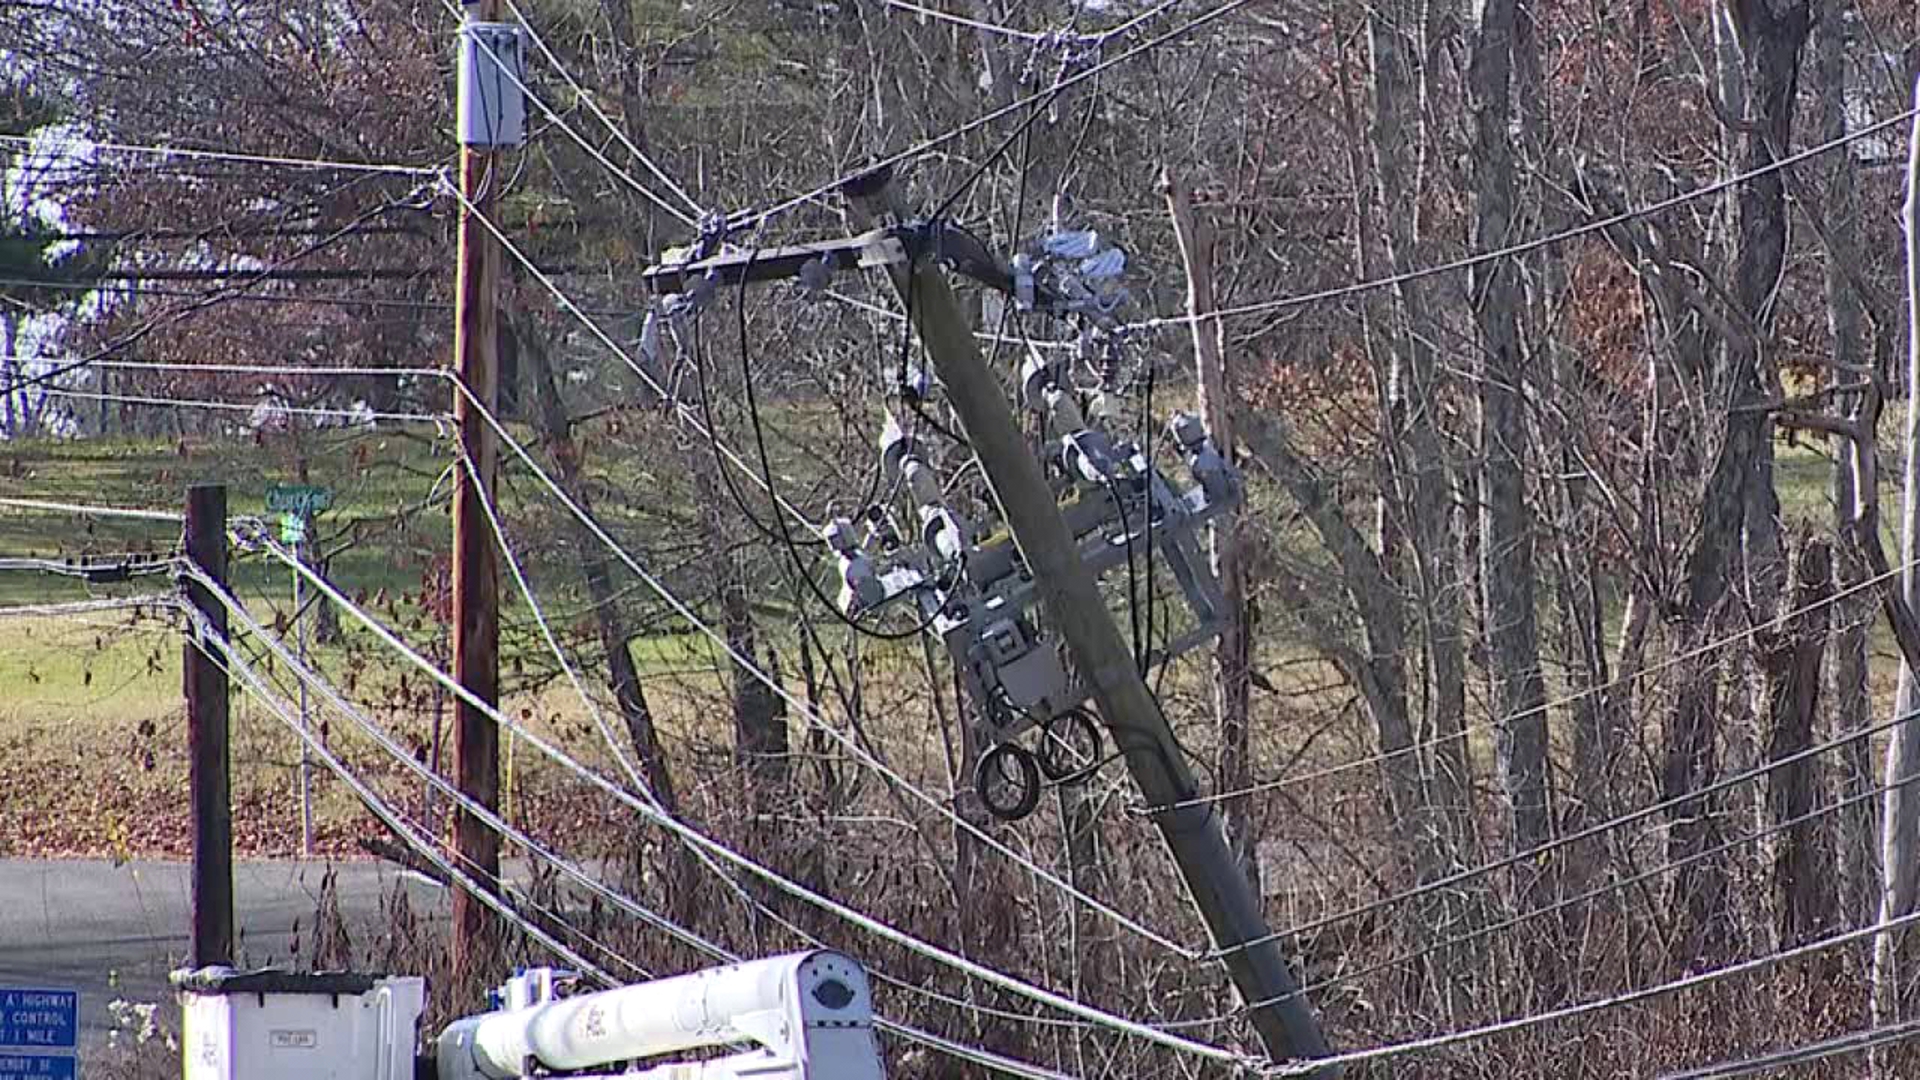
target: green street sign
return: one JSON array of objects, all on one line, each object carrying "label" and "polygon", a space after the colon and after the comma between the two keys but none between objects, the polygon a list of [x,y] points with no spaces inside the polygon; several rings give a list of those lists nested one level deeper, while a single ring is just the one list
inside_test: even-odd
[{"label": "green street sign", "polygon": [[313,516],[330,508],[333,496],[330,490],[316,485],[298,484],[274,484],[267,489],[266,500],[268,512]]},{"label": "green street sign", "polygon": [[281,516],[281,532],[280,536],[282,544],[297,545],[305,542],[307,517],[299,513],[286,513]]}]

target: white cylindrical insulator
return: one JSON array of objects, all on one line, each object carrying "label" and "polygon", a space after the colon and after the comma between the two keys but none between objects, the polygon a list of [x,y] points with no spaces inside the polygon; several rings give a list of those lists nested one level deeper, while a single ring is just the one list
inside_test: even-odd
[{"label": "white cylindrical insulator", "polygon": [[830,520],[822,530],[822,537],[832,551],[845,555],[859,551],[858,537],[850,520],[843,517],[837,517]]},{"label": "white cylindrical insulator", "polygon": [[1087,407],[1087,415],[1092,424],[1104,428],[1109,428],[1123,421],[1121,404],[1113,394],[1103,390],[1091,395]]},{"label": "white cylindrical insulator", "polygon": [[853,615],[879,604],[887,599],[886,589],[871,561],[865,554],[857,550],[840,556],[840,572],[843,585],[836,600],[844,614]]},{"label": "white cylindrical insulator", "polygon": [[907,460],[904,470],[904,479],[909,495],[918,507],[938,507],[943,499],[938,476],[932,468],[916,458]]}]

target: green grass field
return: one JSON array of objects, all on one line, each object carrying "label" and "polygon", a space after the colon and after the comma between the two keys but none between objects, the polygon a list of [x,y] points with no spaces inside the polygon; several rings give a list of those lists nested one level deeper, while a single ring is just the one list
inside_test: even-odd
[{"label": "green grass field", "polygon": [[[0,617],[0,853],[181,854],[184,850],[185,739],[181,686],[181,619],[157,610],[44,617],[16,612]],[[424,652],[444,659],[446,628],[428,609],[444,591],[450,545],[448,448],[414,432],[343,434],[307,448],[304,480],[332,489],[336,500],[314,529],[322,550],[332,552],[329,577]],[[284,446],[91,440],[0,445],[0,499],[178,512],[190,482],[228,484],[230,515],[266,518],[266,487],[300,478],[299,460]],[[298,849],[297,784],[298,740],[261,705],[236,693],[234,760],[237,842],[245,853],[290,854]],[[179,524],[0,504],[0,555],[64,558],[173,551],[180,540]],[[314,665],[369,704],[423,757],[432,754],[428,680],[376,646],[372,633],[343,615],[339,643],[313,648]],[[173,591],[167,575],[105,586],[49,573],[0,570],[0,613],[19,606]],[[293,571],[267,554],[235,552],[230,586],[257,619],[280,628],[293,607]],[[585,736],[584,708],[556,679],[505,702],[544,733],[569,738],[591,755],[598,742]],[[555,618],[578,618],[577,574],[555,547],[521,539],[518,553]],[[509,688],[546,653],[510,578],[503,575],[503,674]],[[346,789],[324,780],[317,785],[324,849],[352,854],[360,813]],[[709,661],[700,640],[670,633],[636,642],[635,655],[649,670],[671,670]],[[329,740],[393,782],[400,776],[367,743],[335,729]],[[510,483],[501,492],[510,530],[532,535],[555,522],[522,523]],[[519,784],[539,786],[545,770],[523,756]]]}]

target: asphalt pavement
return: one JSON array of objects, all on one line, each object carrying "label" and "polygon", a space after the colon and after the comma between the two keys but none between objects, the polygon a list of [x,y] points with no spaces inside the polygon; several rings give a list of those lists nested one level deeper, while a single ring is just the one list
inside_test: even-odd
[{"label": "asphalt pavement", "polygon": [[[0,859],[0,986],[78,989],[82,1046],[98,1044],[110,1027],[109,1001],[163,1002],[163,1017],[173,1011],[168,973],[185,964],[189,943],[190,865],[176,862]],[[238,862],[234,868],[238,968],[263,967],[290,962],[296,923],[309,942],[326,863],[295,861]],[[416,914],[446,914],[448,901],[445,889],[383,863],[333,863],[340,909],[350,928],[370,925],[380,917],[382,894],[403,883]]]}]

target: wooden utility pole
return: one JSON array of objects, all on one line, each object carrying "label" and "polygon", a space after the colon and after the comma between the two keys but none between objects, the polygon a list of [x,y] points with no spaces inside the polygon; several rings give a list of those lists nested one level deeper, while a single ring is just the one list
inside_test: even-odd
[{"label": "wooden utility pole", "polygon": [[[482,218],[491,219],[501,181],[498,151],[490,138],[482,146],[467,142],[461,148],[460,188],[463,198],[459,219],[454,346],[456,374],[480,407],[465,395],[456,393],[454,409],[461,447],[472,467],[456,469],[453,521],[453,613],[452,648],[455,680],[478,700],[498,705],[498,563],[485,505],[492,497],[497,466],[497,442],[480,408],[492,413],[498,402],[498,324],[496,299],[501,267],[500,247]],[[488,810],[499,806],[499,734],[493,718],[465,698],[457,700],[453,750],[457,787]],[[486,905],[462,889],[453,894],[452,962],[456,980],[482,973],[474,961],[485,952],[491,921]],[[480,818],[463,810],[457,814],[454,843],[460,867],[487,888],[498,888],[499,839]],[[499,0],[466,3],[466,22],[492,22],[499,17]]]},{"label": "wooden utility pole", "polygon": [[[202,646],[194,634],[183,647],[183,686],[188,717],[191,811],[193,830],[191,881],[191,963],[194,968],[232,964],[234,949],[232,880],[229,730],[229,683],[223,657],[215,656],[213,645]],[[185,535],[186,557],[224,590],[227,577],[226,488],[219,485],[199,485],[188,489]],[[205,633],[225,642],[229,621],[225,604],[201,583],[188,580],[187,601],[204,620]]]},{"label": "wooden utility pole", "polygon": [[[1063,519],[1038,460],[1033,456],[994,373],[987,369],[940,266],[930,259],[889,264],[888,272],[909,310],[972,448],[1004,511],[1011,534],[1023,556],[1049,620],[1059,629],[1130,772],[1149,805],[1158,809],[1152,815],[1243,1000],[1261,1004],[1250,1015],[1269,1055],[1277,1060],[1328,1057],[1329,1047],[1265,923],[1259,900],[1232,854],[1212,802],[1202,800],[1181,747],[1145,681]],[[878,170],[846,185],[856,229],[870,228],[885,211],[904,219],[887,170]],[[1334,1077],[1338,1070],[1329,1067],[1318,1075]]]}]

